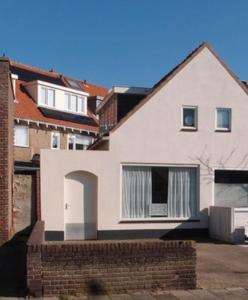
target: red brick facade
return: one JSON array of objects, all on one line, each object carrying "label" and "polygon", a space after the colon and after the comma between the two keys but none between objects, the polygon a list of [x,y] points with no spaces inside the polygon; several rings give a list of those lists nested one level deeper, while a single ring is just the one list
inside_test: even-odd
[{"label": "red brick facade", "polygon": [[0,60],[0,245],[8,240],[10,233],[11,224],[12,216],[11,218],[12,208],[12,185],[13,163],[13,106],[14,104],[12,87],[9,69],[9,61],[6,57],[1,57]]},{"label": "red brick facade", "polygon": [[117,124],[117,95],[113,95],[105,105],[103,109],[101,111],[99,117],[100,127],[100,131],[103,132],[113,127]]},{"label": "red brick facade", "polygon": [[27,285],[31,295],[41,296],[42,294],[46,296],[52,296],[62,294],[74,294],[76,293],[85,294],[91,289],[92,285],[99,286],[107,292],[121,293],[128,290],[175,289],[194,289],[196,286],[196,252],[194,242],[190,241],[170,241],[148,240],[122,241],[85,241],[77,243],[64,243],[55,242],[43,243],[39,237],[42,235],[42,222],[38,222],[35,227],[28,244],[27,265]]}]

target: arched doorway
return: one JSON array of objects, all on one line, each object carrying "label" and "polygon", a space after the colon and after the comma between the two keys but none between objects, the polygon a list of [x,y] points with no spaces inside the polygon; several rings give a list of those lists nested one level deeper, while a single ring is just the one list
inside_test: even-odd
[{"label": "arched doorway", "polygon": [[96,227],[97,219],[97,177],[89,172],[81,171],[76,171],[69,174],[65,177],[64,204],[64,212],[65,234],[65,239],[69,240],[96,239],[97,235]]}]

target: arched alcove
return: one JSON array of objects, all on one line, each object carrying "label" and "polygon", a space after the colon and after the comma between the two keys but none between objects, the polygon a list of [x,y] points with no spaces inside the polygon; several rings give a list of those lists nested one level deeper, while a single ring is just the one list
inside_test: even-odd
[{"label": "arched alcove", "polygon": [[65,234],[65,240],[73,240],[96,239],[97,237],[96,225],[97,221],[97,178],[94,174],[84,171],[77,171],[69,173],[65,176],[64,191],[64,212]]}]

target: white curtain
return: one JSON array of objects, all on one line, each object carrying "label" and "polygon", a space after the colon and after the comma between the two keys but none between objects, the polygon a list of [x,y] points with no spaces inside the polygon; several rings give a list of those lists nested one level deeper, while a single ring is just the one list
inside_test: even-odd
[{"label": "white curtain", "polygon": [[151,168],[149,167],[123,166],[123,181],[122,200],[123,198],[122,205],[122,214],[123,218],[143,218],[149,216],[149,207],[151,202],[152,192],[152,183]]},{"label": "white curtain", "polygon": [[197,211],[196,194],[196,168],[169,168],[168,193],[168,217],[188,217],[195,216]]}]

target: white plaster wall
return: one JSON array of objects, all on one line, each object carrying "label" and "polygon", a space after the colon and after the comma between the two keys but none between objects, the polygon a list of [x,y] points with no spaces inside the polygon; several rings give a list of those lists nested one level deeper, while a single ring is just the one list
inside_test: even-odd
[{"label": "white plaster wall", "polygon": [[[214,168],[248,169],[247,131],[248,96],[206,47],[199,54],[145,104],[114,132],[110,134],[110,151],[89,151],[79,152],[42,150],[41,159],[41,182],[42,218],[45,222],[46,230],[63,230],[63,216],[62,209],[64,176],[70,172],[77,170],[83,170],[94,173],[98,178],[98,230],[133,229],[159,229],[174,228],[180,225],[180,228],[208,227],[207,209],[214,204],[214,195],[213,172]],[[156,164],[167,165],[180,164],[199,166],[200,176],[199,197],[200,201],[199,206],[200,211],[198,216],[200,222],[181,224],[180,220],[176,223],[146,223],[126,224],[120,223],[121,193],[121,163]],[[189,105],[198,106],[198,130],[194,132],[181,131],[181,109],[183,105]],[[232,129],[231,133],[215,132],[215,107],[223,107],[232,108]]]}]

